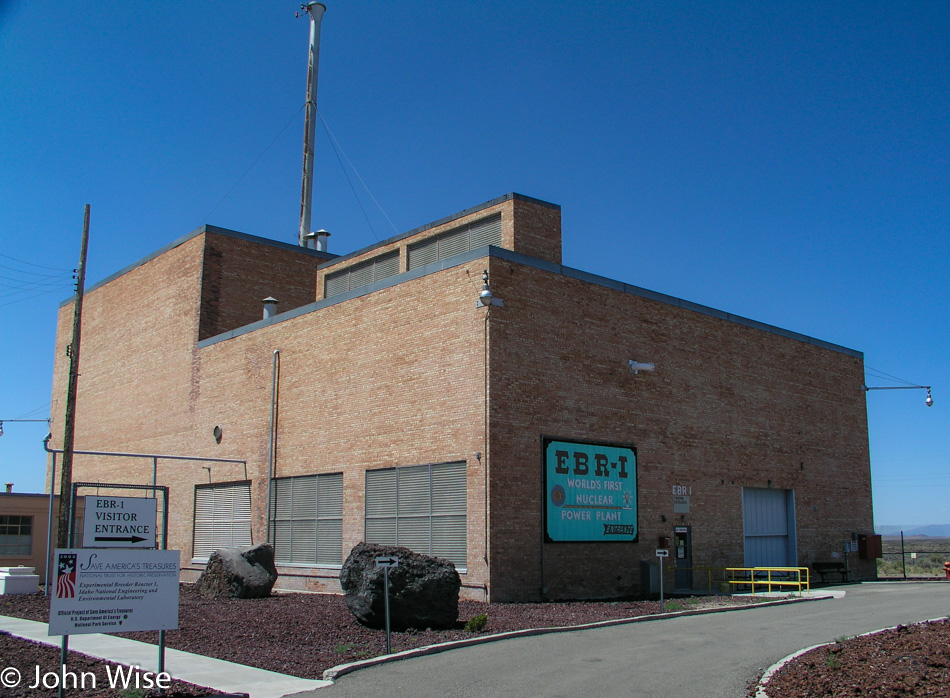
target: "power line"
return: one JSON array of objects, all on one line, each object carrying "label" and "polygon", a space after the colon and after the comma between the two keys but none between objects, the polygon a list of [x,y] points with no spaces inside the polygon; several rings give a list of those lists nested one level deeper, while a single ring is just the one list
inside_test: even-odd
[{"label": "power line", "polygon": [[0,253],[0,257],[2,257],[17,262],[38,268],[72,274],[76,271],[73,269],[66,269],[49,267],[36,264],[7,255]]},{"label": "power line", "polygon": [[24,274],[32,276],[37,276],[47,278],[58,278],[70,272],[59,272],[52,274],[48,274],[40,272],[34,272],[18,269],[17,268],[0,264],[0,269],[5,269],[18,274]]},{"label": "power line", "polygon": [[[22,303],[28,300],[31,300],[38,297],[59,291],[65,291],[67,287],[59,287],[36,293],[29,296],[17,298],[0,304],[1,307]],[[10,296],[27,292],[25,289],[20,291],[15,291],[9,294],[5,294],[5,297],[9,298]]]}]

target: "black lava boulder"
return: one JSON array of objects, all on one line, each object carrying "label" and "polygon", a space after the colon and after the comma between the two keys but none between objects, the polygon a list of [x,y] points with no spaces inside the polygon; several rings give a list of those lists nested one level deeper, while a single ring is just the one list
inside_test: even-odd
[{"label": "black lava boulder", "polygon": [[384,569],[376,566],[376,557],[392,557],[398,559],[398,566],[389,567],[390,627],[396,630],[452,627],[458,621],[458,602],[461,580],[453,564],[445,559],[416,553],[404,547],[360,543],[352,549],[341,570],[340,579],[347,607],[362,624],[374,628],[385,628],[385,606]]},{"label": "black lava boulder", "polygon": [[228,548],[215,551],[210,557],[205,569],[196,583],[196,590],[203,596],[211,598],[230,597],[244,599],[269,597],[278,575],[274,562],[274,548],[267,543],[245,548]]}]

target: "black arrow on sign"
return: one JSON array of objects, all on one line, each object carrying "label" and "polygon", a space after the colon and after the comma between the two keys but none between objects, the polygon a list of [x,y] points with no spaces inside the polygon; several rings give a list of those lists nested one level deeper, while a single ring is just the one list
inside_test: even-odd
[{"label": "black arrow on sign", "polygon": [[133,535],[128,537],[98,537],[98,536],[94,538],[95,541],[112,542],[128,542],[132,544],[143,541],[148,540],[145,538]]}]

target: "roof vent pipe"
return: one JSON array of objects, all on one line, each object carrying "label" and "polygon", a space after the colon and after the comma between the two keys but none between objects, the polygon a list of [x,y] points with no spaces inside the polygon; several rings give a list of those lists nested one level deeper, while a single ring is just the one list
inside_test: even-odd
[{"label": "roof vent pipe", "polygon": [[316,122],[319,49],[321,23],[326,6],[319,2],[309,2],[301,8],[310,16],[310,37],[308,67],[307,95],[305,123],[303,169],[300,219],[298,241],[299,246],[306,247],[305,237],[310,231],[312,199],[315,128]]},{"label": "roof vent pipe", "polygon": [[263,299],[263,319],[269,319],[273,317],[277,314],[277,308],[278,300],[272,296],[267,298]]},{"label": "roof vent pipe", "polygon": [[321,230],[307,233],[304,237],[304,246],[305,248],[323,252],[328,252],[328,239],[331,234],[322,228]]},{"label": "roof vent pipe", "polygon": [[331,234],[324,229],[322,229],[317,231],[313,234],[315,238],[315,250],[323,252],[328,252],[328,239]]}]

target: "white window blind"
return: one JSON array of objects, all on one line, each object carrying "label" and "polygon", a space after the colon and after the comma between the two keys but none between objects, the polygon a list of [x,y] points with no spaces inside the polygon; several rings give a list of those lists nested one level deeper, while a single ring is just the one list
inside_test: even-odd
[{"label": "white window blind", "polygon": [[466,515],[466,463],[461,462],[366,471],[365,540],[369,543],[405,546],[417,552],[446,558],[462,569],[466,566],[467,544]]},{"label": "white window blind", "polygon": [[217,549],[232,547],[251,546],[251,498],[249,481],[207,485],[197,485],[195,489],[193,557],[198,558],[208,557]]},{"label": "white window blind", "polygon": [[271,534],[275,552],[275,558],[278,563],[341,565],[342,561],[342,538],[343,482],[342,473],[302,476],[275,479],[273,483],[270,514],[272,518]]}]

